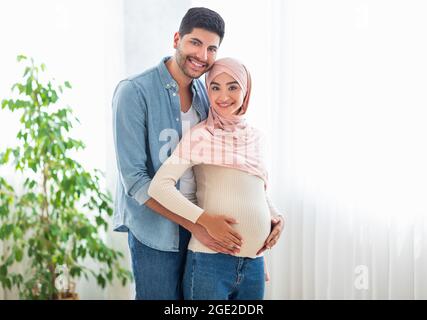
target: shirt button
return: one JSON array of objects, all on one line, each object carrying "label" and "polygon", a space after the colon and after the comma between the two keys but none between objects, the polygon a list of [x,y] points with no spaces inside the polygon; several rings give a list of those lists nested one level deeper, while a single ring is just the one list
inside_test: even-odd
[{"label": "shirt button", "polygon": [[176,118],[176,121],[179,122],[179,118]]},{"label": "shirt button", "polygon": [[173,93],[173,96],[176,96],[176,93]]}]

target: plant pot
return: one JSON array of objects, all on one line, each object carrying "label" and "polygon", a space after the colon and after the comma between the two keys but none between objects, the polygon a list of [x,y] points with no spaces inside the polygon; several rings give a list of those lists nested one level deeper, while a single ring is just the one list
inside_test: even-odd
[{"label": "plant pot", "polygon": [[60,293],[56,299],[57,300],[79,300],[79,297],[77,293],[69,292],[71,293]]}]

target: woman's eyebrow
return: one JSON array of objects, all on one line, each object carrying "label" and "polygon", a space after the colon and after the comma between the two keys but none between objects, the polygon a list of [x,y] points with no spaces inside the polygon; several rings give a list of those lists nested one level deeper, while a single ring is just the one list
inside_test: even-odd
[{"label": "woman's eyebrow", "polygon": [[[226,85],[237,84],[239,83],[237,81],[234,81],[226,83]],[[211,84],[212,85],[216,85],[220,86],[220,84],[216,82],[212,81]]]}]

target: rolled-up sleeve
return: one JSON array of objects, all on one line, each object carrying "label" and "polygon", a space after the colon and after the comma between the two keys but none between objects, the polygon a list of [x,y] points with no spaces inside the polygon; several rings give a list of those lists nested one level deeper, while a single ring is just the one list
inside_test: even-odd
[{"label": "rolled-up sleeve", "polygon": [[146,144],[147,138],[147,131],[146,120],[147,108],[134,83],[130,80],[125,80],[120,82],[115,91],[113,99],[113,131],[115,148],[116,150],[117,164],[121,182],[127,195],[135,199],[138,203],[142,205],[150,198],[147,192],[150,184],[151,179],[147,171],[147,148]]}]

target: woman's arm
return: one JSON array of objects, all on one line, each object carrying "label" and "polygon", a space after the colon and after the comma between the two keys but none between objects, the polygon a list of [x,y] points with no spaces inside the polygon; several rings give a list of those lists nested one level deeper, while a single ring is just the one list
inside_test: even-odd
[{"label": "woman's arm", "polygon": [[150,197],[145,203],[145,205],[157,213],[170,220],[180,225],[189,231],[204,245],[213,251],[222,253],[227,254],[234,254],[238,252],[234,249],[232,250],[227,246],[223,246],[217,242],[214,238],[210,236],[206,229],[201,225],[195,224],[179,215],[175,214],[163,206],[157,201]]},{"label": "woman's arm", "polygon": [[177,214],[190,221],[201,225],[206,228],[207,232],[224,247],[232,249],[241,247],[241,236],[229,225],[237,222],[232,218],[222,215],[213,215],[206,212],[201,208],[194,204],[182,195],[175,186],[177,182],[187,169],[191,168],[194,164],[177,156],[173,153],[163,164],[159,169],[150,184],[148,191],[149,196],[158,201],[163,206],[174,213]]},{"label": "woman's arm", "polygon": [[188,168],[189,169],[194,165],[190,162],[182,159],[172,154],[162,165],[156,173],[151,182],[147,194],[157,201],[166,208],[173,212],[194,223],[195,223],[204,210],[193,203],[183,196],[176,187],[178,181]]}]

